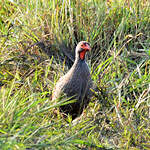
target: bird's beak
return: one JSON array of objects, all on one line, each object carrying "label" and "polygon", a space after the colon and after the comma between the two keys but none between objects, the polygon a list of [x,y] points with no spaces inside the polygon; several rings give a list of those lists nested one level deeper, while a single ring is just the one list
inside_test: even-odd
[{"label": "bird's beak", "polygon": [[91,51],[91,47],[87,44],[86,46],[86,50]]}]

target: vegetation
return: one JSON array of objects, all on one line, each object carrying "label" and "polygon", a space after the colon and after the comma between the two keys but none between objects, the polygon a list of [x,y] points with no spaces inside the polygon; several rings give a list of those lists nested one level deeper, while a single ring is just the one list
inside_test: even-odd
[{"label": "vegetation", "polygon": [[[131,1],[127,0],[105,0],[73,0],[30,0],[1,0],[0,5],[0,109],[0,149],[71,149],[69,150],[82,149],[150,149],[150,8],[150,4],[149,0],[135,0]],[[92,79],[98,88],[98,92],[93,92],[93,97],[88,107],[80,118],[72,122],[71,117],[65,119],[54,113],[55,109],[64,104],[66,100],[51,102],[51,96],[54,85],[60,76],[68,71],[73,62],[75,45],[82,40],[86,40],[90,42],[92,47],[92,51],[88,56],[88,63],[91,70]]]}]

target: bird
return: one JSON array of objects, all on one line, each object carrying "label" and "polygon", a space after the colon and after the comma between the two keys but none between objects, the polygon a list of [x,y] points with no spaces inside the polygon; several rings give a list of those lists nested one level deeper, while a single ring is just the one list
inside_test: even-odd
[{"label": "bird", "polygon": [[60,112],[64,112],[62,113],[64,114],[72,116],[72,120],[81,115],[84,109],[85,108],[86,108],[90,100],[90,98],[92,94],[90,89],[92,86],[92,81],[89,68],[86,62],[85,57],[86,53],[91,50],[90,44],[86,41],[80,41],[77,45],[75,51],[75,59],[74,63],[68,72],[57,81],[53,91],[52,98],[52,100],[55,100],[61,97],[61,95],[65,95],[67,97],[65,98],[70,98],[69,100],[73,99],[77,100],[73,103],[71,103],[61,106],[60,107]]}]

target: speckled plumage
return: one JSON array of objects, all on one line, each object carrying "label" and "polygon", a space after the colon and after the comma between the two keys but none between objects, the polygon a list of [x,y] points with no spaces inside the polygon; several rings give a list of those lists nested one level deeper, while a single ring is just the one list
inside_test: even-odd
[{"label": "speckled plumage", "polygon": [[79,43],[76,48],[76,58],[74,63],[70,70],[69,70],[67,74],[66,74],[58,80],[54,89],[52,100],[54,100],[60,97],[62,93],[63,94],[64,94],[68,97],[66,98],[73,97],[73,99],[77,99],[75,103],[68,104],[60,107],[60,111],[64,112],[64,113],[72,115],[73,120],[75,118],[82,113],[83,109],[88,105],[91,94],[90,89],[92,82],[89,69],[87,64],[85,60],[81,60],[79,54],[81,49],[80,48],[81,43],[86,41],[83,41]]}]

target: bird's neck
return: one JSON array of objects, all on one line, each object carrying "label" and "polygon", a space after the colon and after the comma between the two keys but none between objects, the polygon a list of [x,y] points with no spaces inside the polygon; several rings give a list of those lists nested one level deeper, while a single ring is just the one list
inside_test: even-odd
[{"label": "bird's neck", "polygon": [[86,51],[83,51],[79,53],[76,53],[75,62],[85,62],[85,57]]},{"label": "bird's neck", "polygon": [[76,65],[78,63],[85,63],[86,62],[85,57],[84,55],[84,59],[79,58],[81,57],[76,57],[75,60]]}]

